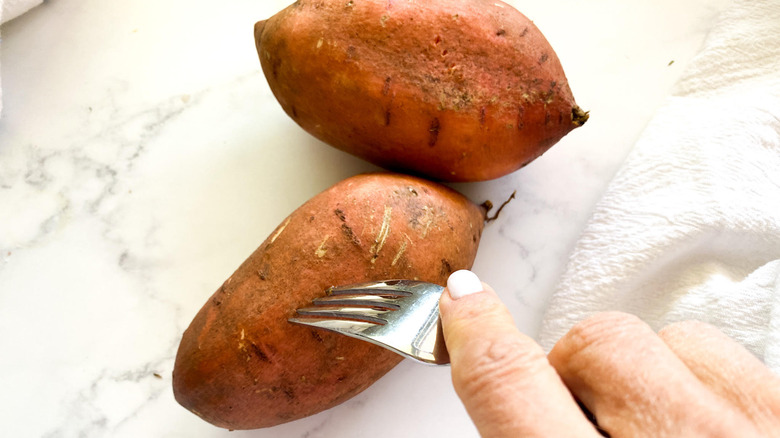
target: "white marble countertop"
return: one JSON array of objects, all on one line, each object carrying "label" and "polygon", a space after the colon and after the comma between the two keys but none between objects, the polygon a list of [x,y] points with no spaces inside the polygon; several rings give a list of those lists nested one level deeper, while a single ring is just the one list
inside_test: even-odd
[{"label": "white marble countertop", "polygon": [[[347,176],[376,168],[314,140],[287,117],[271,95],[257,61],[252,34],[253,23],[285,7],[289,0],[207,2],[134,0],[53,0],[2,26],[2,81],[4,105],[0,128],[0,422],[4,437],[358,437],[476,436],[476,431],[449,385],[449,370],[404,362],[365,392],[328,412],[270,429],[230,433],[207,424],[178,405],[171,394],[171,370],[181,333],[204,302],[282,219],[310,197]],[[595,202],[701,42],[728,0],[563,1],[510,1],[537,24],[557,51],[579,105],[591,112],[591,120],[529,166],[499,180],[454,186],[476,201],[502,201],[517,189],[517,197],[485,231],[474,270],[501,294],[524,332],[535,336],[547,302]]]}]

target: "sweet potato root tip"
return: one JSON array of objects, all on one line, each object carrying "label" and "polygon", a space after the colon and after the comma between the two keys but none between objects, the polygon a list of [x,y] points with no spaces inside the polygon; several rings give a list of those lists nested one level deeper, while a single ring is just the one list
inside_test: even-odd
[{"label": "sweet potato root tip", "polygon": [[581,126],[586,123],[589,118],[589,111],[584,111],[578,106],[574,106],[572,109],[572,121],[573,125],[577,127]]},{"label": "sweet potato root tip", "polygon": [[493,216],[488,216],[489,211],[493,208],[492,202],[488,200],[484,202],[481,206],[485,209],[485,223],[489,223],[497,220],[501,212],[507,204],[508,205],[516,196],[516,189],[505,202],[501,204]]},{"label": "sweet potato root tip", "polygon": [[491,200],[485,200],[480,206],[483,212],[483,219],[487,221],[488,214],[492,209],[494,206]]}]

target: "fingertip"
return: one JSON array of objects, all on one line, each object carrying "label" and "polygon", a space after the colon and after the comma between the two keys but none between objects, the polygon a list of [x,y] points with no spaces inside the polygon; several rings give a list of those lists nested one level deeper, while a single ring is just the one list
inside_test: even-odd
[{"label": "fingertip", "polygon": [[442,322],[445,327],[445,334],[459,335],[463,332],[469,332],[474,331],[484,324],[494,324],[496,319],[494,315],[501,315],[499,319],[506,323],[505,313],[508,316],[508,311],[490,286],[480,280],[477,275],[468,270],[459,270],[454,272],[449,276],[445,290],[441,297],[439,306]]},{"label": "fingertip", "polygon": [[451,298],[455,300],[459,299],[465,296],[481,292],[484,290],[483,284],[475,273],[468,270],[459,270],[452,273],[447,280],[447,289]]},{"label": "fingertip", "polygon": [[477,283],[473,283],[468,286],[472,292],[463,294],[461,290],[451,288],[450,286],[446,287],[440,298],[439,308],[442,319],[445,324],[454,321],[464,322],[468,320],[473,320],[477,318],[484,320],[488,320],[493,319],[489,316],[496,312],[509,314],[508,310],[490,285],[480,281]]}]

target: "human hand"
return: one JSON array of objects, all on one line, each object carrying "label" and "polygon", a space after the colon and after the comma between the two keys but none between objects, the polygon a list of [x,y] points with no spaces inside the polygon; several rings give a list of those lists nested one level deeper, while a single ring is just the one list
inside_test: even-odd
[{"label": "human hand", "polygon": [[[450,354],[453,385],[482,437],[682,437],[741,437],[780,436],[780,379],[745,349],[710,325],[698,322],[686,322],[669,325],[657,334],[636,316],[615,312],[598,314],[580,323],[560,339],[548,355],[530,338],[517,330],[508,311],[493,290],[468,271],[458,271],[449,278],[447,290],[439,302],[445,340]],[[592,413],[591,420],[577,402]]]}]

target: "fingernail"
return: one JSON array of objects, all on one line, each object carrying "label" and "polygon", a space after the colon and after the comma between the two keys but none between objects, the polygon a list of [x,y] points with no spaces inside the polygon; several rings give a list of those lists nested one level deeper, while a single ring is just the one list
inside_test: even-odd
[{"label": "fingernail", "polygon": [[447,287],[452,298],[454,299],[458,299],[464,296],[476,293],[483,291],[483,287],[481,282],[477,275],[468,270],[459,270],[452,273],[449,277],[447,283]]}]

